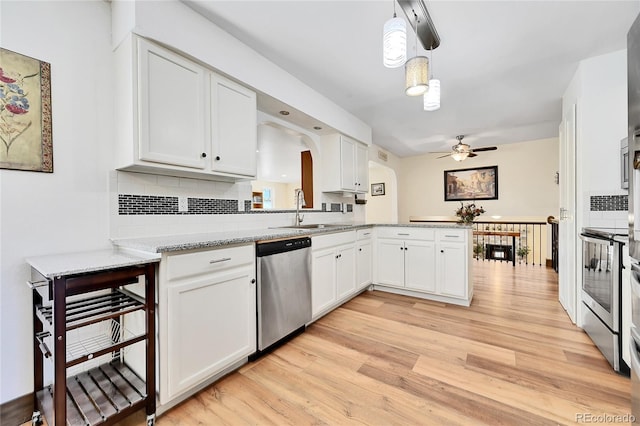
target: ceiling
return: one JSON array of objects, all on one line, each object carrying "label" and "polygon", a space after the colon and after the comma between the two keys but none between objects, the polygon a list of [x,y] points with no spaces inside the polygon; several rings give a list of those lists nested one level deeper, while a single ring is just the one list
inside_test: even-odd
[{"label": "ceiling", "polygon": [[[439,111],[427,112],[422,109],[422,97],[409,97],[404,94],[404,68],[388,69],[382,65],[382,28],[385,21],[392,17],[394,1],[387,0],[330,1],[326,0],[276,1],[227,1],[183,0],[219,26],[372,127],[374,143],[401,157],[433,151],[448,151],[458,134],[466,135],[465,141],[473,148],[556,137],[561,117],[561,98],[580,60],[625,48],[627,31],[640,10],[640,1],[543,1],[425,1],[441,40],[441,46],[433,51],[433,76],[441,80],[442,105]],[[408,57],[414,56],[414,32],[408,30]],[[312,118],[292,113],[289,119],[312,120]],[[418,43],[418,54],[430,56]],[[401,8],[396,4],[398,16],[404,16]]]}]

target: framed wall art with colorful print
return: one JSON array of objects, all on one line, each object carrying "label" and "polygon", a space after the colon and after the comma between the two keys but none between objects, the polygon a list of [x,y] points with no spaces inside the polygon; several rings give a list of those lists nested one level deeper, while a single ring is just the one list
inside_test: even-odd
[{"label": "framed wall art with colorful print", "polygon": [[53,171],[50,64],[12,51],[0,48],[0,168],[53,173]]}]

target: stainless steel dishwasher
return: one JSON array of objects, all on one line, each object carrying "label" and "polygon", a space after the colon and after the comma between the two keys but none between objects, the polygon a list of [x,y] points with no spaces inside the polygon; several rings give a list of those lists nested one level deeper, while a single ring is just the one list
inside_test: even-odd
[{"label": "stainless steel dishwasher", "polygon": [[305,237],[256,244],[257,268],[257,303],[258,350],[261,352],[293,333],[304,330],[305,325],[311,320],[311,238]]}]

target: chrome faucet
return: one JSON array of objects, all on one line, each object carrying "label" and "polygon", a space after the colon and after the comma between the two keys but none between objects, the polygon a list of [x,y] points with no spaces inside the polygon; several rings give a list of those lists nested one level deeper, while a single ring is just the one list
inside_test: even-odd
[{"label": "chrome faucet", "polygon": [[304,215],[300,215],[300,206],[304,207],[306,204],[304,197],[304,194],[302,189],[298,188],[295,191],[296,211],[295,222],[295,226],[299,226],[303,221]]}]

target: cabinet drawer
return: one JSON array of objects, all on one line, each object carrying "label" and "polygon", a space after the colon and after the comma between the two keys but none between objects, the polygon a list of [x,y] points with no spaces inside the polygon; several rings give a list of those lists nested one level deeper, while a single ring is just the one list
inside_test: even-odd
[{"label": "cabinet drawer", "polygon": [[444,229],[438,231],[438,237],[439,241],[445,241],[454,242],[454,241],[465,242],[466,240],[466,236],[469,230],[463,229]]},{"label": "cabinet drawer", "polygon": [[254,244],[218,249],[201,251],[167,256],[167,265],[166,270],[167,276],[167,280],[171,281],[190,276],[205,274],[216,272],[239,266],[253,263],[255,259]]},{"label": "cabinet drawer", "polygon": [[416,240],[431,241],[435,240],[435,229],[425,228],[401,227],[381,227],[377,229],[377,236],[381,238],[392,238],[406,240]]},{"label": "cabinet drawer", "polygon": [[371,239],[373,235],[373,228],[366,228],[364,229],[360,229],[356,231],[356,236],[357,240],[362,240]]},{"label": "cabinet drawer", "polygon": [[354,243],[356,239],[356,231],[347,231],[345,232],[333,233],[328,235],[312,236],[312,250],[315,251],[344,244]]}]

